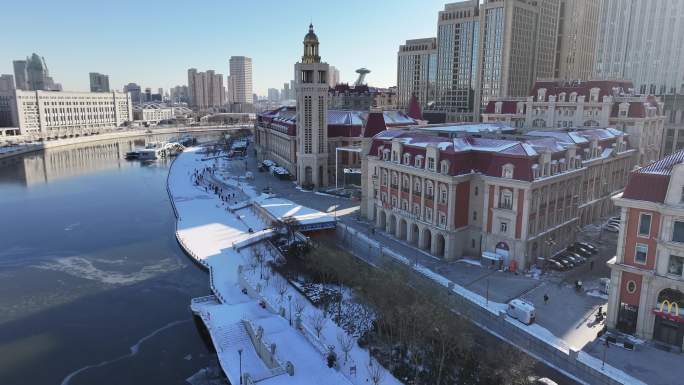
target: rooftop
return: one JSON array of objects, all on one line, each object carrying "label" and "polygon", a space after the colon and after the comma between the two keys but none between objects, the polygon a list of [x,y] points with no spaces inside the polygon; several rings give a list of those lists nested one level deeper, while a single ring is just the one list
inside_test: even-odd
[{"label": "rooftop", "polygon": [[684,150],[682,150],[650,164],[631,172],[629,178],[623,197],[627,199],[641,200],[659,203],[664,203],[670,179],[674,166],[684,162]]}]

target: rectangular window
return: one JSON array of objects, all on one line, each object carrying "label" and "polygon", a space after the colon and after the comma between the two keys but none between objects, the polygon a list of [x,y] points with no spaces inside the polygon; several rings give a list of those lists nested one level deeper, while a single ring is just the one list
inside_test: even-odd
[{"label": "rectangular window", "polygon": [[674,221],[672,241],[677,242],[684,243],[684,222],[682,221]]},{"label": "rectangular window", "polygon": [[646,264],[648,249],[648,245],[639,243],[636,245],[635,258],[635,262],[642,264]]},{"label": "rectangular window", "polygon": [[683,271],[684,265],[684,257],[670,255],[670,257],[668,265],[668,273],[671,274],[678,276],[681,276]]},{"label": "rectangular window", "polygon": [[638,234],[640,236],[648,237],[650,233],[651,225],[651,218],[652,218],[650,214],[640,214],[640,216]]},{"label": "rectangular window", "polygon": [[506,233],[507,231],[507,223],[505,222],[501,222],[500,227],[500,229],[502,233]]}]

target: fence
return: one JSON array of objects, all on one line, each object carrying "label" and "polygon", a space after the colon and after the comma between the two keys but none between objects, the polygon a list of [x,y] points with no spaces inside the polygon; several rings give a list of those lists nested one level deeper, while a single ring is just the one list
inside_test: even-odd
[{"label": "fence", "polygon": [[[419,269],[410,265],[414,282],[427,286],[436,291],[446,293],[455,311],[494,336],[510,343],[536,359],[561,372],[580,383],[603,385],[638,384],[642,383],[621,371],[606,364],[603,369],[600,361],[581,351],[577,351],[535,335],[507,320],[505,314],[497,312],[485,307],[473,298],[453,289],[453,284],[445,285],[445,280],[437,282],[434,274],[428,274],[427,269]],[[405,267],[411,264],[409,260],[390,250],[375,241],[342,223],[339,223],[335,234],[351,251],[357,258],[377,268],[384,263],[395,263]]]}]

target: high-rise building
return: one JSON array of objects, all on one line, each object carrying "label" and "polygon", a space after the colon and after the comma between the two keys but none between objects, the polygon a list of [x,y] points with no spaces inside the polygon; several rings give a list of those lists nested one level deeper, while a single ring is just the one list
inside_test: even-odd
[{"label": "high-rise building", "polygon": [[16,89],[21,90],[29,90],[28,86],[27,61],[25,60],[13,60],[14,77],[16,82]]},{"label": "high-rise building", "polygon": [[90,87],[90,92],[110,92],[109,81],[109,76],[107,75],[94,72],[89,73]]},{"label": "high-rise building", "polygon": [[478,81],[475,116],[484,108],[491,99],[504,96],[526,96],[536,79],[548,79],[553,77],[559,9],[559,0],[541,0],[537,1],[519,0],[506,1],[486,0],[480,7],[480,33],[478,45]]},{"label": "high-rise building", "polygon": [[202,110],[203,109],[219,107],[225,104],[225,89],[223,85],[223,74],[216,74],[214,70],[209,70],[205,72],[199,72],[194,68],[188,69],[188,96],[190,105],[195,108]]},{"label": "high-rise building", "polygon": [[661,95],[679,93],[684,93],[684,38],[684,0],[659,1],[645,0],[602,0],[600,6],[598,33],[594,72],[595,77],[602,78],[625,79],[633,82],[637,92],[644,94],[656,94]]},{"label": "high-rise building", "polygon": [[143,103],[142,93],[142,89],[141,88],[138,84],[134,83],[130,83],[126,85],[125,85],[123,89],[124,89],[124,93],[130,93],[131,97],[131,102],[133,105],[137,105]]},{"label": "high-rise building", "polygon": [[280,99],[280,94],[278,90],[278,89],[273,88],[269,88],[268,91],[268,101],[274,103],[279,101]]},{"label": "high-rise building", "polygon": [[334,66],[329,66],[329,76],[328,83],[330,88],[334,88],[336,85],[340,83],[340,71]]},{"label": "high-rise building", "polygon": [[52,77],[49,76],[49,71],[44,58],[34,53],[25,60],[17,60],[13,62],[15,76],[17,83],[17,89],[24,90],[46,90],[61,91],[61,84],[55,83]]},{"label": "high-rise building", "polygon": [[14,77],[12,75],[6,74],[2,74],[4,75],[0,75],[0,91],[10,91],[15,89]]},{"label": "high-rise building", "polygon": [[176,86],[170,89],[170,99],[171,103],[189,103],[188,94],[188,86]]},{"label": "high-rise building", "polygon": [[435,101],[435,86],[437,71],[437,38],[425,38],[419,39],[407,40],[405,44],[400,46],[398,54],[397,69],[398,107],[406,110],[413,95],[415,95],[422,109],[434,107]]},{"label": "high-rise building", "polygon": [[231,82],[232,101],[235,103],[253,103],[252,67],[252,59],[244,56],[231,56],[229,60],[229,66]]},{"label": "high-rise building", "polygon": [[574,80],[589,80],[592,76],[594,63],[599,15],[599,2],[595,0],[561,0],[560,5],[558,32],[558,43],[556,49],[556,59],[554,75],[555,79]]},{"label": "high-rise building", "polygon": [[[465,0],[445,5],[438,15],[438,32],[436,40],[436,61],[435,102],[425,112],[440,114],[439,119],[450,121],[477,121],[482,108],[493,98],[505,96],[525,96],[537,78],[553,78],[555,65],[560,0],[484,0],[481,5],[479,0]],[[401,96],[405,103],[410,100],[410,92],[405,89],[411,83],[406,81],[399,85],[398,95],[409,95],[408,99]],[[407,50],[413,41],[408,41],[403,47]]]},{"label": "high-rise building", "polygon": [[319,53],[319,42],[311,23],[308,32],[305,36],[303,43],[304,53],[300,62],[295,64],[296,88],[297,136],[297,150],[298,184],[305,186],[312,186],[319,187],[328,185],[328,142],[327,137],[328,81],[329,67],[327,63],[322,62]]},{"label": "high-rise building", "polygon": [[291,99],[290,94],[290,88],[289,83],[285,83],[283,84],[283,88],[281,91],[281,100],[287,100]]}]

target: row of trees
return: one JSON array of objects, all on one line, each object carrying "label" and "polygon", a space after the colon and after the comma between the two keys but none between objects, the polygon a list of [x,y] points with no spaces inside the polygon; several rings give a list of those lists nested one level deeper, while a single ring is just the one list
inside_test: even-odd
[{"label": "row of trees", "polygon": [[359,340],[359,344],[367,345],[378,360],[399,379],[409,384],[526,384],[529,380],[533,363],[531,359],[510,346],[472,327],[470,323],[454,313],[447,297],[441,293],[436,293],[432,287],[425,287],[413,280],[407,268],[394,264],[389,264],[378,269],[371,268],[338,246],[334,237],[317,238],[316,247],[305,256],[305,266],[318,282],[334,283],[353,288],[357,300],[372,311],[356,312],[355,317],[374,317],[367,322],[374,326]]}]

